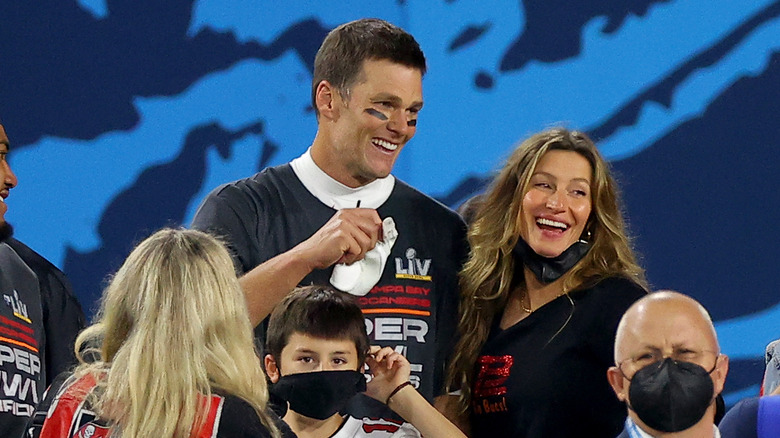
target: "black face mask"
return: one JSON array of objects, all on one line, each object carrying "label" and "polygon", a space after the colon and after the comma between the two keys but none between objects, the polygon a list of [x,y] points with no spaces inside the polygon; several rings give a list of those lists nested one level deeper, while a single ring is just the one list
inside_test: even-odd
[{"label": "black face mask", "polygon": [[590,243],[580,240],[574,243],[557,257],[551,258],[544,257],[538,254],[525,242],[523,238],[519,238],[517,243],[513,251],[516,260],[521,261],[520,267],[525,266],[529,268],[540,282],[544,284],[551,283],[558,279],[571,269],[575,265],[585,256],[591,247]]},{"label": "black face mask", "polygon": [[708,371],[695,363],[676,361],[668,357],[661,362],[649,365],[637,371],[631,380],[628,397],[630,407],[647,426],[659,431],[669,433],[682,431],[691,427],[701,420],[714,398],[714,389],[710,374],[715,369]]},{"label": "black face mask", "polygon": [[320,420],[325,420],[341,410],[351,398],[357,394],[366,390],[366,380],[364,375],[360,372],[349,370],[343,371],[332,371],[308,372],[282,376],[270,389],[272,394],[289,403],[290,409],[304,416]]}]

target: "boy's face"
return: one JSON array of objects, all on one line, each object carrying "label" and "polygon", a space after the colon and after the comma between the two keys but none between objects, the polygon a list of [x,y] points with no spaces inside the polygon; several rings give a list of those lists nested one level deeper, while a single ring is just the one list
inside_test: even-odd
[{"label": "boy's face", "polygon": [[357,371],[359,367],[357,350],[354,341],[347,339],[326,339],[309,336],[295,331],[290,337],[287,344],[282,350],[278,364],[271,355],[266,355],[264,362],[267,372],[272,383],[276,383],[282,375],[319,371],[348,370]]}]

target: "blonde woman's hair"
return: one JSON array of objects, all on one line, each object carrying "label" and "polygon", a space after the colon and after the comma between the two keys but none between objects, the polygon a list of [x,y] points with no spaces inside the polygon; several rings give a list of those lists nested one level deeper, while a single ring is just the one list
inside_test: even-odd
[{"label": "blonde woman's hair", "polygon": [[97,321],[78,336],[75,349],[80,362],[75,375],[93,374],[99,383],[90,396],[92,405],[100,417],[110,422],[116,432],[124,438],[169,437],[187,437],[203,423],[208,407],[199,402],[200,394],[209,400],[213,390],[239,397],[253,407],[261,421],[275,438],[281,435],[266,410],[268,395],[265,377],[255,347],[244,296],[237,280],[231,259],[225,247],[213,237],[199,231],[182,229],[162,229],[137,246],[111,280],[103,295]]},{"label": "blonde woman's hair", "polygon": [[606,162],[599,153],[595,145],[584,133],[558,128],[535,134],[524,141],[514,150],[480,201],[468,234],[471,250],[468,260],[460,273],[461,296],[459,329],[461,336],[455,348],[455,354],[448,370],[447,390],[461,388],[460,407],[465,411],[470,400],[474,366],[480,351],[488,336],[493,319],[503,310],[512,287],[524,288],[524,277],[514,278],[515,262],[512,253],[520,235],[522,201],[529,188],[529,182],[541,157],[549,150],[573,151],[587,159],[592,169],[591,197],[592,211],[585,228],[585,238],[593,244],[585,257],[564,276],[564,292],[593,285],[601,279],[616,276],[626,277],[647,288],[643,271],[637,263],[628,238],[619,204],[619,194]]}]

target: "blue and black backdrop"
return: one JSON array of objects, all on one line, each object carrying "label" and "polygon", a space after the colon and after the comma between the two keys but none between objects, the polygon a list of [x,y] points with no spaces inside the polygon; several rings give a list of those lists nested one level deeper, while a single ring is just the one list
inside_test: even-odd
[{"label": "blue and black backdrop", "polygon": [[589,132],[617,172],[632,233],[653,287],[678,289],[699,299],[714,317],[724,351],[732,357],[726,402],[756,393],[762,374],[764,345],[780,336],[780,293],[777,256],[780,239],[780,1],[774,0],[469,0],[324,1],[196,0],[36,0],[0,2],[0,117],[12,142],[11,162],[21,182],[8,199],[8,218],[16,227],[18,236],[66,271],[87,311],[92,312],[107,274],[116,269],[133,244],[161,226],[188,224],[200,200],[214,186],[292,159],[308,147],[317,127],[310,105],[311,68],[315,52],[325,33],[340,23],[362,17],[381,17],[407,29],[419,39],[429,61],[418,133],[401,154],[395,175],[454,207],[479,190],[518,141],[536,131],[558,124]]}]

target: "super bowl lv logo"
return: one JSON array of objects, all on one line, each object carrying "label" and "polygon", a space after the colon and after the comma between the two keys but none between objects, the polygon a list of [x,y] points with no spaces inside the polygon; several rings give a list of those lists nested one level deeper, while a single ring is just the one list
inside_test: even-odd
[{"label": "super bowl lv logo", "polygon": [[402,279],[410,279],[426,281],[431,281],[432,279],[429,273],[432,260],[430,259],[421,259],[417,258],[417,253],[415,249],[410,247],[405,251],[405,259],[400,257],[395,257],[395,263],[396,273],[395,278]]},{"label": "super bowl lv logo", "polygon": [[12,310],[14,315],[18,318],[23,320],[28,323],[31,323],[28,313],[26,304],[23,303],[20,299],[17,291],[15,289],[12,296],[7,295],[3,295],[4,299],[6,303]]}]

